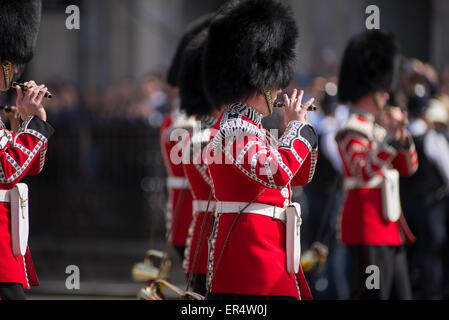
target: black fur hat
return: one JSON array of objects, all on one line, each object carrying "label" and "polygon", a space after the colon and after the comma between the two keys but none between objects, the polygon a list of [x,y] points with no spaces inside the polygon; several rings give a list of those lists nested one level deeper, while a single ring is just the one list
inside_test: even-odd
[{"label": "black fur hat", "polygon": [[213,14],[209,13],[199,18],[191,23],[187,28],[187,30],[182,37],[178,45],[173,58],[170,66],[167,73],[167,81],[170,86],[174,87],[178,87],[178,81],[179,73],[181,68],[181,64],[183,56],[183,52],[185,48],[196,35],[203,30],[208,27],[212,18]]},{"label": "black fur hat", "polygon": [[204,47],[207,41],[208,30],[204,29],[194,38],[190,42],[185,48],[178,79],[180,92],[181,104],[180,108],[186,112],[188,116],[197,115],[209,115],[213,109],[211,104],[207,99],[205,95],[201,70]]},{"label": "black fur hat", "polygon": [[232,0],[221,7],[212,21],[209,30],[209,39],[205,48],[203,69],[205,87],[208,97],[215,106],[219,106],[235,102],[240,99],[249,97],[257,91],[284,88],[288,86],[293,76],[296,40],[298,36],[298,29],[290,8],[288,5],[278,0]]},{"label": "black fur hat", "polygon": [[345,51],[341,66],[339,78],[339,100],[344,103],[354,102],[366,95],[381,90],[392,91],[395,84],[399,65],[399,49],[393,34],[378,30],[370,30],[362,33],[354,37],[350,42]]},{"label": "black fur hat", "polygon": [[40,24],[41,14],[41,0],[0,0],[0,58],[19,64],[24,64],[28,62],[32,59]]}]

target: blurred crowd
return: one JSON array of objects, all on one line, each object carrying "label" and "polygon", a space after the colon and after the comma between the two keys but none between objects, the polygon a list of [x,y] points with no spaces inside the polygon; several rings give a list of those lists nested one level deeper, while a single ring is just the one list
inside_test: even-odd
[{"label": "blurred crowd", "polygon": [[[449,207],[449,67],[438,71],[431,65],[415,59],[404,59],[401,64],[399,82],[396,90],[391,96],[390,105],[399,107],[409,115],[409,129],[417,145],[420,168],[414,176],[401,179],[401,195],[404,214],[417,239],[416,243],[408,248],[409,265],[414,298],[433,299],[449,298],[449,280],[445,270],[449,271],[448,219]],[[318,242],[329,248],[329,255],[321,270],[308,270],[307,276],[316,299],[350,299],[348,286],[349,270],[348,253],[338,240],[338,218],[343,196],[340,159],[335,139],[335,134],[347,118],[350,107],[339,104],[337,96],[337,75],[315,76],[300,74],[290,86],[306,89],[305,101],[310,97],[315,97],[318,111],[310,114],[309,121],[317,131],[320,140],[319,159],[315,176],[312,183],[295,191],[296,197],[303,206],[304,221],[302,242],[305,250]],[[47,83],[55,98],[45,101],[49,120],[56,125],[69,122],[76,128],[83,122],[96,123],[99,127],[110,120],[145,123],[150,128],[158,128],[175,103],[178,95],[166,82],[164,72],[153,72],[138,81],[127,79],[116,85],[106,88],[90,88],[81,93],[76,85],[68,83]],[[282,126],[282,113],[279,111],[265,121],[267,129]],[[159,153],[159,145],[152,145],[154,153]],[[1,104],[6,104],[3,96]]]},{"label": "blurred crowd", "polygon": [[83,115],[89,120],[97,121],[106,120],[146,120],[151,127],[159,127],[164,116],[170,111],[170,107],[176,94],[166,83],[164,73],[160,72],[154,72],[147,75],[138,81],[127,79],[109,87],[104,88],[96,87],[89,88],[84,92],[80,92],[79,88],[74,84],[62,82],[46,83],[53,94],[53,99],[45,101],[45,107],[51,121],[56,122],[67,120],[77,120]]},{"label": "blurred crowd", "polygon": [[[413,176],[401,179],[400,185],[402,209],[412,231],[416,237],[416,243],[408,247],[408,258],[413,295],[417,299],[441,299],[449,297],[449,281],[447,273],[449,269],[449,247],[448,243],[449,213],[449,67],[438,71],[431,65],[415,59],[404,59],[401,64],[399,80],[396,91],[391,94],[389,105],[398,107],[408,115],[408,128],[416,145],[419,161],[419,169]],[[338,103],[335,77],[314,77],[309,82],[307,90],[309,95],[317,98],[318,112],[311,115],[310,121],[317,131],[320,141],[319,160],[313,181],[304,188],[304,193],[299,195],[305,211],[303,234],[303,241],[305,248],[314,247],[315,242],[322,243],[330,249],[326,265],[319,272],[312,270],[307,273],[315,297],[327,299],[350,299],[348,285],[350,277],[350,266],[346,249],[338,240],[338,221],[343,195],[341,173],[342,171],[334,135],[347,118],[349,107]]]}]

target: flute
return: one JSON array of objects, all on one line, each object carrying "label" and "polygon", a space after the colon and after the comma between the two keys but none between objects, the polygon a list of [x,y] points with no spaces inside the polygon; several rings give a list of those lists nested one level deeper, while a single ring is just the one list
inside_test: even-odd
[{"label": "flute", "polygon": [[[274,105],[275,108],[281,108],[285,107],[285,103],[279,102],[275,102]],[[311,111],[312,112],[317,111],[317,107],[315,105],[311,105],[308,109],[307,111]]]},{"label": "flute", "polygon": [[[13,82],[12,84],[12,88],[16,88],[14,87],[19,86],[23,91],[27,91],[28,89],[28,87],[27,87],[22,83]],[[44,98],[52,99],[53,97],[53,95],[48,91],[47,91],[44,96]]]}]

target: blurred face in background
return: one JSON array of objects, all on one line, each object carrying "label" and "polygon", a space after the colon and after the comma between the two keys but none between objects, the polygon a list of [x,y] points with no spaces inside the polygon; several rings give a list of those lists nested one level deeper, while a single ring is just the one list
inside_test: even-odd
[{"label": "blurred face in background", "polygon": [[158,92],[163,91],[164,87],[164,84],[162,79],[155,75],[151,75],[142,82],[141,87],[141,91],[143,96],[146,97],[151,97],[154,93]]}]

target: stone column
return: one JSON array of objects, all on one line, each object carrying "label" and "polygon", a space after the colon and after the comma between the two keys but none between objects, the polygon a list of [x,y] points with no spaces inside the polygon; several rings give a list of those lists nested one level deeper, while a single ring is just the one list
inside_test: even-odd
[{"label": "stone column", "polygon": [[183,24],[183,11],[187,1],[173,0],[132,0],[131,17],[132,39],[131,41],[132,45],[131,68],[133,76],[138,78],[151,71],[158,70],[165,70],[174,52],[182,32]]}]

